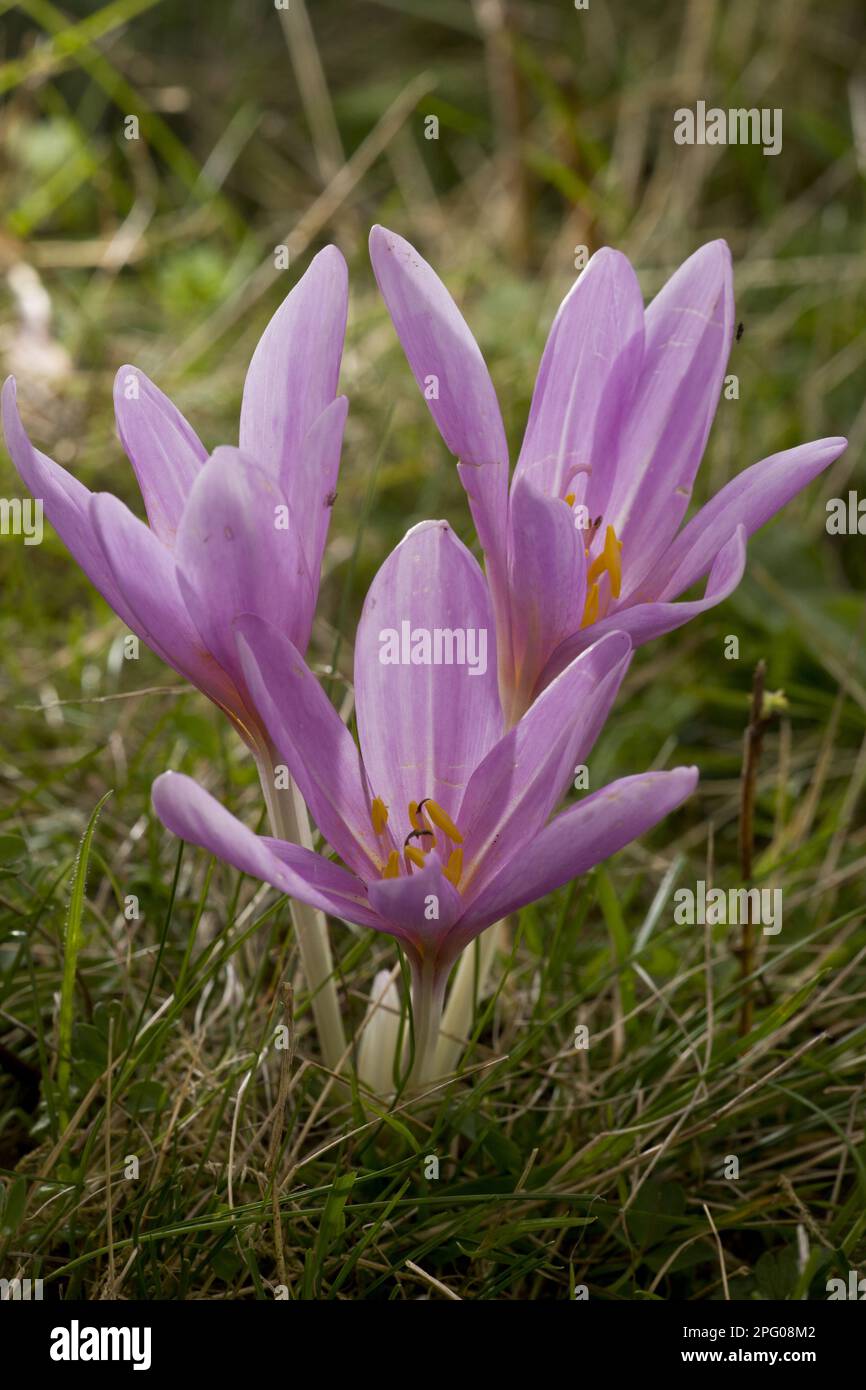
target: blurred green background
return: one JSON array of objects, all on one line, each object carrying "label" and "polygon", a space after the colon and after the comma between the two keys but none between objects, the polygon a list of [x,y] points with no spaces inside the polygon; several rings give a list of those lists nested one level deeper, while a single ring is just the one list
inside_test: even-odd
[{"label": "blurred green background", "polygon": [[[209,447],[234,442],[245,366],[270,315],[321,245],[334,240],[350,262],[350,319],[341,382],[352,403],[311,657],[349,680],[352,631],[369,581],[388,550],[416,520],[443,515],[472,544],[465,498],[378,298],[365,249],[368,227],[379,220],[415,241],[456,295],[485,351],[516,455],[547,326],[574,277],[575,248],[611,244],[631,255],[648,298],[701,242],[723,235],[733,248],[740,338],[731,355],[740,398],[721,401],[695,495],[699,502],[756,459],[813,437],[847,433],[849,451],[749,545],[748,577],[727,604],[641,652],[592,762],[595,780],[693,760],[703,773],[700,795],[582,895],[524,913],[505,988],[479,1027],[480,1056],[525,1046],[510,1081],[478,1084],[470,1118],[445,1106],[434,1127],[490,1201],[472,1212],[478,1227],[425,1244],[424,1228],[380,1258],[397,1271],[411,1250],[469,1297],[567,1297],[575,1276],[621,1296],[718,1297],[718,1262],[693,1185],[730,1235],[728,1280],[747,1297],[822,1288],[826,1260],[803,1269],[798,1224],[819,1253],[862,1250],[863,1163],[861,930],[866,716],[862,536],[828,536],[825,503],[864,482],[866,76],[863,5],[825,0],[572,4],[567,0],[399,0],[213,4],[120,0],[102,7],[31,0],[1,7],[0,352],[33,441],[87,484],[141,507],[114,429],[110,391],[117,366],[132,361],[176,401]],[[48,529],[41,548],[0,538],[0,761],[3,1084],[0,1166],[8,1178],[5,1258],[81,1293],[106,1287],[105,1201],[87,1186],[104,1110],[89,1111],[81,1142],[54,1155],[64,1185],[49,1222],[13,1170],[34,1173],[62,1139],[52,1101],[56,1015],[69,870],[90,811],[109,787],[91,870],[77,1025],[95,1030],[72,1068],[79,1098],[105,1069],[105,1019],[166,998],[202,932],[221,968],[170,1015],[180,1035],[127,1077],[116,1153],[143,1119],[164,1148],[146,1195],[129,1198],[127,1241],[201,1211],[212,1220],[189,1266],[171,1243],[129,1275],[141,1297],[269,1296],[268,1202],[254,1188],[246,1237],[222,1227],[229,1103],[273,1017],[267,973],[248,939],[237,958],[212,946],[251,902],[252,888],[189,852],[170,901],[176,849],[149,816],[149,783],[167,765],[200,774],[242,814],[258,814],[254,773],[217,714],[144,649],[137,663],[122,660],[122,628]],[[704,941],[672,932],[669,905],[650,906],[665,871],[737,884],[738,778],[752,672],[759,657],[789,705],[765,739],[757,826],[760,882],[786,887],[786,929],[779,963],[762,954],[757,1077],[823,1030],[833,1046],[786,1077],[800,1104],[764,1087],[765,1110],[738,1110],[737,955],[723,930],[714,938],[721,1005],[708,1017],[702,979]],[[733,1104],[720,1152],[754,1153],[755,1180],[731,1193],[698,1139],[671,1138],[663,1163],[629,1166],[632,1139],[598,1139],[638,1123],[644,1086],[672,1125],[684,1098],[672,1080],[687,1038],[709,1047],[719,1090],[698,1098],[696,1116]],[[517,1218],[497,1242],[496,1182],[520,1177],[534,1149],[548,1189],[566,1205],[601,1193],[603,1235],[561,1233],[551,1248]],[[344,1266],[343,1246],[315,1236],[319,1197],[294,1197],[300,1287],[307,1296],[415,1297],[415,1284]],[[696,104],[782,108],[783,151],[771,158],[753,146],[676,146],[673,112]],[[335,931],[346,1011],[359,1019],[370,979],[389,950]],[[581,1009],[602,1038],[583,1090],[548,1088]],[[390,1201],[388,1163],[403,1181],[398,1136],[376,1133],[356,1170]],[[649,921],[653,949],[641,958],[669,1004],[658,1009],[622,953]],[[193,1054],[208,1078],[189,1090],[190,1118],[178,1140],[171,1104]],[[125,893],[139,894],[144,919],[131,934],[119,910]],[[312,1134],[351,1129],[351,1114],[325,1112]],[[620,1216],[636,1176],[640,1231]],[[217,996],[229,1001],[205,1041],[199,1031]],[[298,1125],[316,1096],[308,1075],[296,1098]],[[4,452],[0,494],[23,495]],[[266,1096],[244,1121],[253,1135],[269,1110]],[[723,659],[725,635],[740,637],[739,660]],[[623,1025],[634,992],[650,1006]],[[286,245],[290,269],[274,269],[274,247]],[[773,1011],[799,999],[795,1025]],[[670,1253],[694,1236],[697,1259]],[[319,1172],[322,1192],[346,1157]],[[463,1259],[477,1238],[487,1263]],[[812,1008],[797,993],[821,986]]]}]

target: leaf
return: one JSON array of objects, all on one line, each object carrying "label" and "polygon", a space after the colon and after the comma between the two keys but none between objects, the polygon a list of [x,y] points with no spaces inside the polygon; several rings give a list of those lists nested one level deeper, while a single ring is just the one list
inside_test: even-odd
[{"label": "leaf", "polygon": [[81,841],[74,869],[72,889],[64,941],[64,958],[58,1031],[58,1065],[57,1076],[60,1099],[60,1114],[61,1130],[68,1126],[70,1098],[71,1051],[76,971],[82,936],[82,923],[88,863],[95,827],[101,810],[112,793],[108,791],[99,801],[91,816]]},{"label": "leaf", "polygon": [[672,1227],[677,1226],[686,1208],[686,1199],[682,1188],[674,1183],[649,1180],[641,1188],[635,1200],[635,1206],[629,1209],[627,1216],[629,1232],[642,1249],[655,1245],[668,1234]]},{"label": "leaf", "polygon": [[303,1275],[303,1295],[305,1299],[314,1298],[316,1289],[320,1291],[322,1266],[329,1250],[333,1244],[345,1231],[346,1222],[344,1210],[355,1181],[354,1171],[337,1177],[334,1181],[326,1199],[314,1248],[308,1251]]},{"label": "leaf", "polygon": [[0,864],[16,863],[27,857],[28,852],[26,843],[21,837],[10,834],[0,834]]},{"label": "leaf", "polygon": [[25,1178],[19,1177],[9,1185],[5,1192],[0,1229],[4,1236],[12,1236],[17,1230],[25,1210],[28,1183]]},{"label": "leaf", "polygon": [[797,1263],[794,1253],[787,1249],[779,1252],[765,1251],[757,1261],[754,1271],[755,1280],[762,1298],[772,1301],[787,1300],[791,1295],[797,1281]]},{"label": "leaf", "polygon": [[125,1096],[126,1104],[132,1116],[136,1117],[143,1114],[152,1114],[163,1109],[167,1101],[167,1093],[165,1088],[161,1083],[151,1080],[142,1080],[130,1086]]}]

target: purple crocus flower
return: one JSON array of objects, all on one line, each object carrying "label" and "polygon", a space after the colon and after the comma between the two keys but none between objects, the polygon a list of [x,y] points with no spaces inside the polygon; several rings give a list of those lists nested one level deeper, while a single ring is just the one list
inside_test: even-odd
[{"label": "purple crocus flower", "polygon": [[[636,646],[678,627],[729,596],[743,576],[746,539],[843,452],[845,439],[827,438],[775,454],[741,472],[681,528],[721,390],[734,326],[731,259],[724,241],[708,243],[682,264],[645,311],[637,278],[626,256],[607,248],[595,253],[558,309],[541,361],[525,435],[510,490],[507,442],[496,394],[480,350],[447,289],[407,240],[376,226],[369,240],[375,275],[411,367],[446,444],[457,459],[486,561],[496,617],[502,700],[512,723],[550,680],[589,644],[613,629],[627,632]],[[673,602],[707,574],[709,578],[702,599]]]},{"label": "purple crocus flower", "polygon": [[4,383],[2,406],[6,443],[19,474],[34,496],[43,500],[45,514],[86,574],[125,623],[162,658],[224,710],[247,743],[261,756],[267,738],[239,666],[231,622],[242,612],[258,614],[284,630],[301,651],[307,648],[318,589],[321,563],[336,482],[348,401],[335,397],[347,314],[347,269],[339,250],[330,246],[319,254],[272,318],[255,351],[246,376],[241,407],[239,448],[219,447],[210,455],[181,413],[141,371],[121,366],[114,385],[117,428],[140,485],[149,524],[140,521],[115,495],[89,492],[77,479],[32,446],[19,417],[13,378]]},{"label": "purple crocus flower", "polygon": [[696,787],[697,769],[687,767],[625,778],[593,792],[557,816],[552,816],[603,725],[631,658],[630,637],[612,632],[577,656],[548,686],[517,725],[505,732],[494,661],[476,660],[493,628],[490,594],[480,567],[445,522],[425,522],[412,529],[379,570],[365,602],[355,645],[355,693],[360,750],[291,641],[260,618],[242,617],[236,625],[246,684],[323,837],[343,863],[289,843],[253,834],[189,777],[166,772],[153,785],[155,811],[170,830],[283,891],[350,922],[387,933],[401,942],[412,967],[416,1042],[415,1080],[430,1073],[448,970],[470,941],[509,912],[538,899],[618,850],[680,804]]}]

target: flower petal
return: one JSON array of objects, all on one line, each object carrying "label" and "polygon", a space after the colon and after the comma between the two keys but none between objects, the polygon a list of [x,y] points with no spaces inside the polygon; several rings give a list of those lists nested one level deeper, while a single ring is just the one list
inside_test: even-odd
[{"label": "flower petal", "polygon": [[635,648],[685,624],[701,613],[721,603],[736,589],[742,578],[745,566],[745,529],[741,526],[719,551],[714,561],[702,599],[684,602],[640,602],[616,612],[575,634],[564,642],[553,655],[539,681],[539,690],[569,664],[580,651],[606,633],[618,630],[627,633]]},{"label": "flower petal", "polygon": [[623,544],[624,598],[628,596],[651,571],[664,552],[687,510],[691,491],[717,405],[732,340],[734,316],[731,259],[726,243],[718,240],[701,248],[674,273],[646,311],[644,361],[621,445],[615,482],[605,521],[614,525]]},{"label": "flower petal", "polygon": [[371,882],[368,886],[369,901],[381,918],[400,930],[402,938],[413,944],[422,958],[437,955],[442,942],[459,916],[463,906],[460,894],[445,876],[437,856],[433,854],[428,857],[423,869],[417,869],[410,875],[402,874],[398,877]]},{"label": "flower petal", "polygon": [[93,530],[121,597],[129,626],[165,661],[227,710],[242,715],[243,704],[235,686],[205,649],[200,636],[188,613],[179,589],[172,552],[113,494],[97,493],[91,497],[90,514]]},{"label": "flower petal", "polygon": [[464,877],[459,885],[465,900],[475,898],[505,865],[541,831],[573,777],[576,765],[585,759],[600,731],[621,684],[631,658],[631,642],[622,632],[610,633],[581,655],[542,693],[516,725],[494,747],[472,775],[460,806],[459,821],[464,838]]},{"label": "flower petal", "polygon": [[[469,464],[501,464],[503,475],[507,469],[507,443],[495,391],[479,348],[455,302],[436,273],[408,241],[382,227],[375,225],[370,234],[370,254],[376,279],[413,372],[449,450],[458,458]],[[431,376],[436,377],[437,394],[424,390]]]},{"label": "flower petal", "polygon": [[166,395],[135,367],[127,365],[120,368],[115,378],[114,397],[116,421],[122,445],[133,466],[143,497],[150,526],[164,544],[172,547],[188,494],[207,456],[207,451],[192,428]]},{"label": "flower petal", "polygon": [[742,525],[747,537],[752,535],[820,473],[838,458],[847,445],[847,439],[830,437],[809,443],[769,456],[736,476],[696,513],[675,539],[659,568],[648,579],[662,599],[675,598],[706,573],[715,556],[720,540]]},{"label": "flower petal", "polygon": [[693,794],[699,775],[695,767],[682,767],[669,771],[645,773],[619,780],[590,795],[570,809],[561,813],[536,836],[517,861],[506,865],[457,926],[462,946],[487,926],[528,903],[533,902],[581,874],[639,837]]},{"label": "flower petal", "polygon": [[[609,499],[622,422],[640,373],[644,331],[644,305],[637,277],[625,255],[605,247],[592,256],[561,305],[552,325],[538,373],[528,423],[516,471],[518,479],[527,468],[539,469],[536,485],[550,496],[558,498],[573,490],[577,501],[587,505],[591,518],[605,510]],[[574,476],[575,467],[592,470]]]},{"label": "flower petal", "polygon": [[333,506],[336,496],[342,442],[348,407],[348,399],[342,396],[335,399],[315,421],[300,447],[297,465],[292,475],[290,502],[293,515],[297,518],[307,567],[314,589],[318,589],[322,560]]},{"label": "flower petal", "polygon": [[337,248],[330,245],[320,252],[273,316],[255,350],[245,379],[240,420],[240,448],[281,483],[289,501],[293,502],[294,475],[301,446],[313,424],[335,397],[345,334],[348,298],[348,274],[344,259]]},{"label": "flower petal", "polygon": [[236,621],[238,649],[247,688],[279,755],[283,757],[304,798],[323,837],[359,876],[379,876],[392,844],[390,835],[377,842],[371,819],[371,804],[356,744],[323,690],[287,637],[260,618],[247,614]]},{"label": "flower petal", "polygon": [[[422,523],[412,529],[383,564],[370,587],[357,631],[355,653],[355,683],[358,727],[363,760],[373,794],[383,798],[390,810],[390,824],[399,844],[412,829],[408,816],[408,803],[432,796],[453,818],[471,773],[501,733],[502,724],[497,685],[493,627],[488,590],[479,565],[444,521]],[[443,633],[436,652],[435,632]]]},{"label": "flower petal", "polygon": [[93,529],[89,509],[93,494],[74,477],[47,456],[34,449],[23,427],[17,407],[15,380],[11,377],[5,381],[2,394],[2,413],[6,444],[17,471],[34,497],[42,500],[46,516],[80,567],[114,610],[132,630],[143,636],[119,590]]},{"label": "flower petal", "polygon": [[478,345],[449,292],[435,272],[408,241],[380,226],[374,226],[370,235],[370,253],[375,276],[411,368],[448,449],[460,460],[460,477],[469,498],[479,540],[492,571],[491,582],[498,586],[504,579],[508,485],[508,452],[505,432],[495,390]]},{"label": "flower petal", "polygon": [[559,644],[580,628],[586,598],[586,564],[582,531],[577,530],[571,508],[559,497],[542,495],[528,480],[536,475],[526,472],[515,480],[511,495],[509,534],[509,593],[514,705],[508,716],[512,722],[529,704],[540,673]]},{"label": "flower petal", "polygon": [[153,806],[162,823],[178,837],[205,849],[244,873],[266,882],[280,891],[320,909],[360,925],[381,928],[379,920],[367,903],[363,885],[356,877],[311,851],[298,846],[257,836],[189,776],[167,771],[157,778],[152,789]]},{"label": "flower petal", "polygon": [[302,551],[299,532],[278,482],[234,448],[218,447],[197,478],[184,511],[176,547],[178,577],[184,601],[207,649],[240,687],[243,679],[238,657],[233,622],[242,613],[253,613],[272,622],[303,651],[308,643],[315,597]]}]

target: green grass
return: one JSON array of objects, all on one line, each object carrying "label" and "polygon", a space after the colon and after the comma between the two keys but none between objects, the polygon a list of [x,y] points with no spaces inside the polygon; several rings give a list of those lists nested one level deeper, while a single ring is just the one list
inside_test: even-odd
[{"label": "green grass", "polygon": [[[0,1274],[44,1278],[47,1296],[170,1299],[295,1298],[568,1298],[583,1284],[594,1299],[826,1298],[825,1280],[866,1264],[864,1114],[866,666],[863,538],[826,535],[825,500],[865,486],[863,154],[851,137],[860,17],[856,4],[594,5],[584,14],[550,0],[514,7],[511,34],[479,37],[470,5],[390,2],[309,6],[333,110],[302,100],[293,77],[315,58],[302,28],[282,29],[277,13],[118,1],[100,10],[31,0],[5,14],[1,259],[34,267],[51,301],[50,357],[4,282],[1,350],[35,441],[91,486],[136,497],[110,417],[110,381],[121,362],[135,361],[178,401],[208,445],[235,440],[244,366],[269,315],[317,246],[334,238],[350,259],[352,302],[342,386],[353,402],[311,656],[341,701],[351,674],[352,633],[368,583],[389,549],[416,520],[443,515],[471,542],[465,500],[376,295],[363,241],[377,219],[416,239],[458,295],[487,355],[516,447],[548,321],[573,277],[574,246],[614,243],[633,256],[648,296],[701,240],[724,234],[733,246],[741,337],[731,356],[740,399],[721,402],[697,489],[701,500],[757,458],[817,435],[849,433],[850,451],[750,546],[747,580],[727,604],[640,653],[591,762],[592,785],[648,767],[697,762],[701,789],[681,811],[602,868],[509,922],[460,1077],[382,1112],[334,1085],[319,1063],[283,899],[167,836],[148,806],[151,780],[167,766],[195,774],[253,825],[262,814],[254,767],[218,714],[147,652],[124,661],[121,627],[49,531],[41,548],[0,539],[2,743],[0,750]],[[760,658],[789,705],[768,727],[757,784],[755,882],[784,889],[784,931],[757,941],[751,1033],[741,1036],[744,995],[738,932],[675,925],[672,893],[700,878],[737,887],[740,769],[753,669]],[[672,110],[697,101],[783,107],[784,153],[768,160],[750,147],[677,149]],[[360,1027],[374,973],[397,963],[387,940],[332,925],[346,1028]],[[344,197],[320,200],[343,161],[368,140]],[[416,78],[430,91],[382,129],[383,114]],[[272,1047],[275,1026],[292,1016],[294,1053]],[[289,279],[267,267],[281,242],[293,247]],[[140,115],[142,141],[123,138],[126,115]],[[22,491],[4,456],[0,492]],[[425,115],[440,116],[439,141],[424,140]],[[727,635],[739,636],[739,659],[723,658]]]}]

